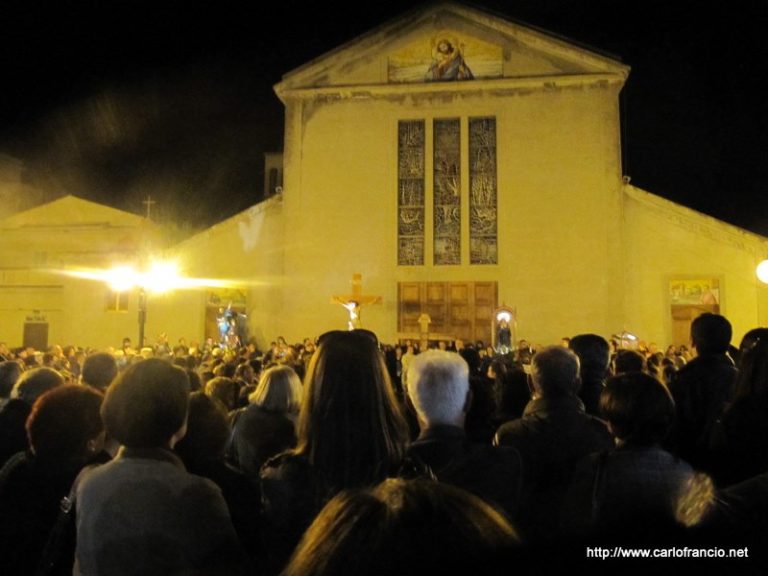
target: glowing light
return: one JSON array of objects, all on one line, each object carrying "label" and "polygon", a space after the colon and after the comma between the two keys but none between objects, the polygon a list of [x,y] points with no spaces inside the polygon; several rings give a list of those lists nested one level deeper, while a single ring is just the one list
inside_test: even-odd
[{"label": "glowing light", "polygon": [[216,288],[244,288],[248,286],[257,286],[275,284],[282,280],[278,277],[266,277],[259,279],[225,279],[188,277],[180,276],[177,264],[159,261],[152,264],[149,271],[142,273],[129,266],[122,265],[107,269],[84,268],[63,270],[50,268],[47,272],[78,278],[102,282],[110,286],[113,290],[123,291],[140,286],[151,292],[185,289]]},{"label": "glowing light", "polygon": [[118,292],[130,290],[136,285],[137,277],[136,271],[131,266],[118,266],[104,273],[106,282],[113,290]]},{"label": "glowing light", "polygon": [[503,320],[507,322],[511,321],[512,316],[509,312],[503,311],[499,312],[496,316],[496,320],[499,322]]},{"label": "glowing light", "polygon": [[768,284],[768,258],[759,263],[756,269],[756,274],[758,279],[762,282]]},{"label": "glowing light", "polygon": [[171,262],[154,261],[147,272],[140,275],[140,285],[151,292],[160,293],[166,292],[175,288],[180,284],[180,278],[176,264]]}]

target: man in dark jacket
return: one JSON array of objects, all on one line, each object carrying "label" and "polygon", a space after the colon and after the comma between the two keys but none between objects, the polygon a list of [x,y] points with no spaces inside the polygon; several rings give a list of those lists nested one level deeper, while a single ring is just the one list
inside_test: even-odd
[{"label": "man in dark jacket", "polygon": [[524,473],[524,491],[527,504],[524,516],[528,537],[533,542],[542,542],[558,536],[558,520],[563,499],[576,464],[582,458],[591,453],[609,449],[613,446],[613,437],[603,421],[586,413],[582,402],[577,396],[579,385],[579,360],[574,352],[561,346],[550,346],[539,351],[532,357],[531,376],[534,394],[521,419],[505,423],[498,429],[495,440],[498,445],[515,447],[522,457]]},{"label": "man in dark jacket", "polygon": [[409,366],[408,381],[408,393],[418,417],[420,428],[420,435],[408,448],[408,455],[428,465],[440,481],[456,485],[473,493],[490,503],[498,506],[514,521],[521,498],[522,476],[520,456],[515,449],[469,441],[464,429],[465,418],[471,402],[471,394],[469,386],[469,369],[466,361],[456,353],[436,350],[430,350],[415,357]]},{"label": "man in dark jacket", "polygon": [[677,420],[670,449],[697,469],[708,470],[710,466],[708,447],[711,432],[714,425],[733,395],[733,388],[737,370],[733,361],[727,353],[732,335],[731,323],[724,317],[718,314],[706,313],[693,320],[691,327],[691,341],[698,355],[682,368],[669,386],[676,404]]}]

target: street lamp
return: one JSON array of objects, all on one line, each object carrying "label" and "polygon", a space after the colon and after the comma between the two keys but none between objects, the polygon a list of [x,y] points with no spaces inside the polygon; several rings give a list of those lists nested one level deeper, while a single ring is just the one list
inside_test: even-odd
[{"label": "street lamp", "polygon": [[129,266],[118,266],[113,268],[106,273],[106,281],[114,291],[121,292],[138,287],[138,312],[139,334],[138,345],[140,350],[144,347],[145,335],[145,328],[147,316],[147,305],[148,293],[163,293],[181,284],[181,279],[174,263],[159,261],[153,261],[147,271],[138,271]]},{"label": "street lamp", "polygon": [[768,284],[768,259],[762,261],[757,265],[756,272],[757,278],[763,283]]}]

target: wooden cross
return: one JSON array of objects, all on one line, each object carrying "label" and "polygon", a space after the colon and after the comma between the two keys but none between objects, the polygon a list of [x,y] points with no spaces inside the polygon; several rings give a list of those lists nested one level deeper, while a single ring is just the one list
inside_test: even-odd
[{"label": "wooden cross", "polygon": [[146,200],[142,201],[142,204],[146,205],[146,218],[148,219],[150,218],[151,210],[151,205],[155,204],[157,202],[151,199],[151,195],[148,195]]},{"label": "wooden cross", "polygon": [[417,321],[420,327],[420,342],[421,350],[425,350],[428,348],[429,338],[429,326],[431,322],[431,318],[427,313],[422,313],[419,317]]},{"label": "wooden cross", "polygon": [[332,297],[332,302],[341,304],[349,312],[349,319],[348,326],[350,330],[362,327],[360,316],[360,308],[364,305],[370,305],[380,303],[382,299],[382,296],[364,295],[362,292],[362,275],[359,273],[354,273],[352,277],[352,293],[348,295],[338,295]]},{"label": "wooden cross", "polygon": [[447,343],[456,340],[455,336],[450,334],[438,333],[434,333],[430,332],[429,327],[432,321],[428,313],[421,313],[417,320],[419,327],[419,333],[414,333],[398,332],[397,335],[400,340],[419,341],[420,345],[422,351],[428,349],[430,340],[442,341]]}]

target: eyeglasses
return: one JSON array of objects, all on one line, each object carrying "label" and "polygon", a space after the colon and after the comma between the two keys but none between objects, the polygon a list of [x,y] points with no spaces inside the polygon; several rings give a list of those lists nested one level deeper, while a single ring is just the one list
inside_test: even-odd
[{"label": "eyeglasses", "polygon": [[317,344],[318,346],[332,338],[343,336],[351,336],[355,338],[358,338],[372,342],[379,349],[379,342],[375,333],[369,330],[358,328],[350,331],[336,330],[325,332],[317,338]]}]

